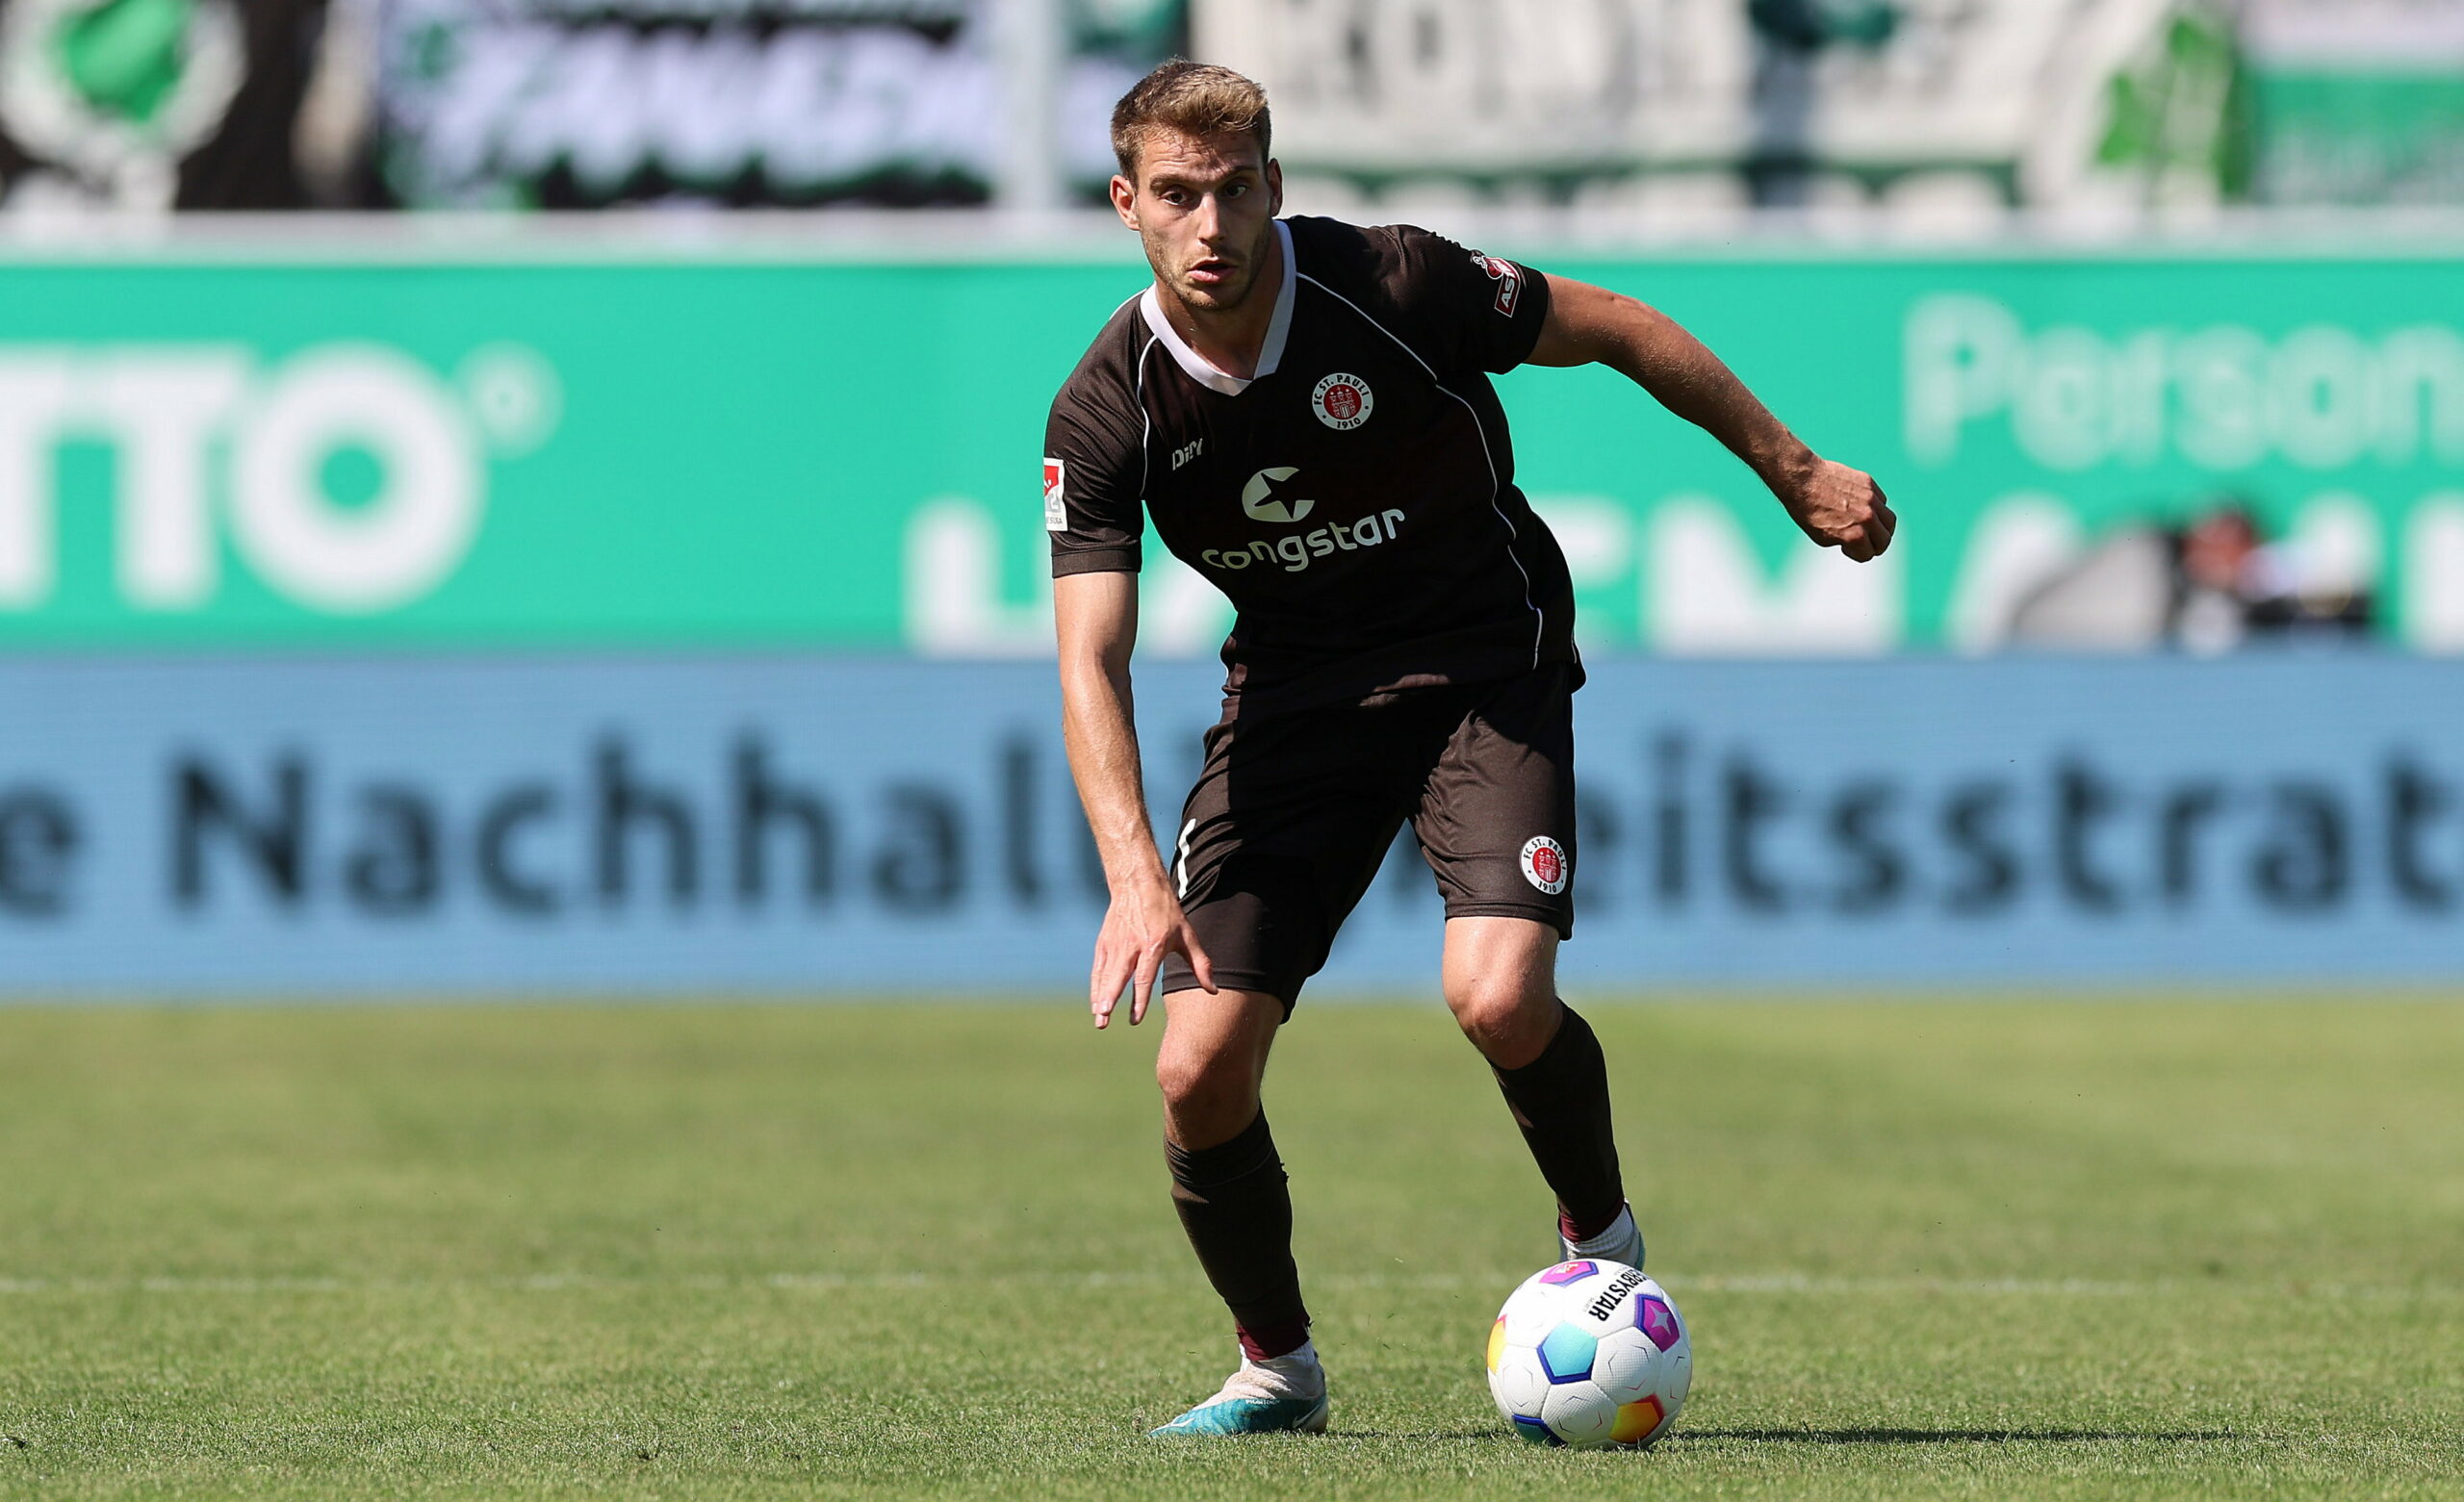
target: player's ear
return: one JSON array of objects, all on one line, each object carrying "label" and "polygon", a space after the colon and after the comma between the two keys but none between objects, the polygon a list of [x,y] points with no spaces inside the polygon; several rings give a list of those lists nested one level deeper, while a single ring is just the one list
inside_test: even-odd
[{"label": "player's ear", "polygon": [[1270,216],[1280,216],[1283,211],[1284,195],[1283,177],[1279,162],[1270,158],[1265,166],[1266,183],[1269,189]]},{"label": "player's ear", "polygon": [[1125,225],[1134,230],[1140,229],[1140,224],[1135,211],[1136,191],[1135,185],[1125,176],[1116,174],[1110,179],[1109,195],[1117,216]]}]

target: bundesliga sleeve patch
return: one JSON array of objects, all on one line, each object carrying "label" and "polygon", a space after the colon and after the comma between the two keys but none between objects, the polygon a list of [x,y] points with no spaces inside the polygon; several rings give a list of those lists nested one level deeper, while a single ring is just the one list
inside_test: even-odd
[{"label": "bundesliga sleeve patch", "polygon": [[1064,496],[1064,463],[1058,458],[1044,457],[1042,463],[1044,523],[1048,532],[1066,531],[1067,522]]},{"label": "bundesliga sleeve patch", "polygon": [[1519,302],[1522,286],[1522,270],[1511,263],[1475,251],[1471,259],[1496,286],[1492,301],[1493,311],[1511,319]]}]

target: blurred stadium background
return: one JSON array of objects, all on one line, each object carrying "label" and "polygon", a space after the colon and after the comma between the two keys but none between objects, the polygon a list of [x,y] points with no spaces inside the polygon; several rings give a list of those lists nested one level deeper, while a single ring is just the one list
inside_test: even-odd
[{"label": "blurred stadium background", "polygon": [[[0,0],[0,976],[19,994],[1068,990],[1102,900],[1057,746],[1034,468],[1047,395],[1142,267],[1101,207],[1109,101],[1155,60],[1185,49],[1249,68],[1270,87],[1296,211],[1412,221],[1645,296],[1695,327],[1818,446],[1882,475],[1911,522],[1887,564],[1861,570],[1808,551],[1741,468],[1600,370],[1508,379],[1526,482],[1572,554],[1596,682],[1585,694],[1585,931],[1566,959],[1581,986],[2457,980],[2463,876],[2464,357],[2464,6],[2446,0]],[[1148,735],[1159,801],[1176,801],[1210,706],[1219,602],[1168,559],[1145,578]],[[1431,979],[1433,901],[1405,855],[1349,932],[1327,985],[1410,991]],[[1849,750],[1810,767],[1795,748],[1841,732]]]},{"label": "blurred stadium background", "polygon": [[[1321,1445],[1166,1454],[1135,1438],[1219,1379],[1228,1346],[1164,1204],[1144,1031],[1091,1039],[1076,1003],[1104,894],[1060,753],[1036,467],[1048,397],[1144,265],[1101,206],[1110,102],[1153,62],[1186,50],[1267,83],[1296,212],[1412,222],[1657,303],[1702,334],[1819,449],[1879,474],[1905,522],[1886,561],[1861,569],[1809,549],[1741,466],[1602,369],[1506,376],[1523,480],[1572,555],[1585,641],[1581,922],[1562,973],[1601,1027],[1658,1275],[1684,1303],[1702,1378],[1656,1480],[1719,1496],[2456,1495],[2464,1132],[2464,0],[0,0],[0,1497],[474,1497],[1583,1495],[1610,1473],[1500,1436],[1476,1372],[1491,1311],[1548,1250],[1546,1202],[1477,1063],[1435,1015],[1436,899],[1407,848],[1360,908],[1279,1060],[1273,1094],[1340,1431]],[[1216,704],[1219,602],[1150,547],[1139,684],[1155,805],[1176,806]]]}]

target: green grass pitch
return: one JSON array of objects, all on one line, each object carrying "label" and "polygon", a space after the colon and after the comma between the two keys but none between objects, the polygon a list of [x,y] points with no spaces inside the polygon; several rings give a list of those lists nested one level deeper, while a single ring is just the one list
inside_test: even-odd
[{"label": "green grass pitch", "polygon": [[1503,1434],[1480,1379],[1486,1322],[1513,1283],[1550,1259],[1548,1205],[1484,1071],[1437,1007],[1307,1006],[1282,1040],[1269,1102],[1293,1173],[1303,1264],[1336,1391],[1330,1437],[1165,1444],[1140,1437],[1221,1378],[1231,1348],[1166,1202],[1144,1031],[1093,1034],[1075,1006],[0,1010],[0,1497],[531,1498],[1046,1497],[2464,1496],[2464,1007],[2450,1003],[2071,1003],[1596,1006],[1653,1260],[1693,1326],[1698,1378],[1675,1437],[1648,1455],[1541,1452]]}]

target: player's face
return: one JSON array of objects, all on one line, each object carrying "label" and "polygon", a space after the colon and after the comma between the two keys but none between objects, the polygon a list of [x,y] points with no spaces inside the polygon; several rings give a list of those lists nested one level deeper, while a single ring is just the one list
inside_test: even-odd
[{"label": "player's face", "polygon": [[1256,140],[1239,135],[1198,137],[1160,128],[1149,133],[1141,152],[1137,181],[1117,176],[1112,182],[1113,202],[1121,218],[1141,235],[1148,259],[1159,279],[1193,309],[1227,313],[1242,306],[1256,285],[1282,199],[1280,166],[1263,159]]}]

